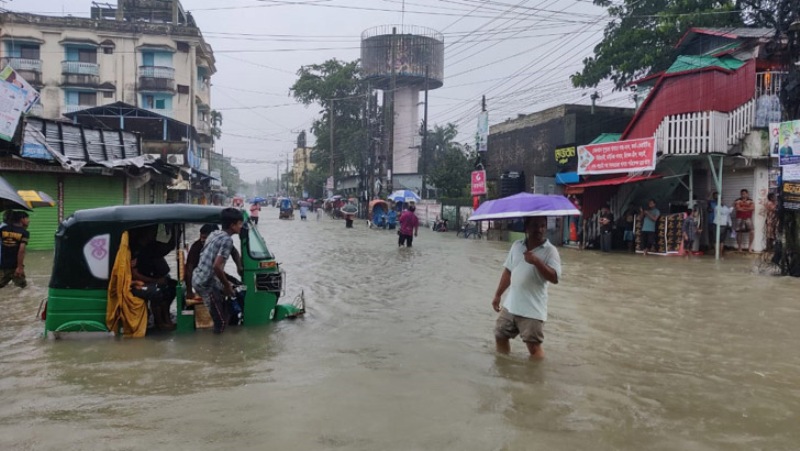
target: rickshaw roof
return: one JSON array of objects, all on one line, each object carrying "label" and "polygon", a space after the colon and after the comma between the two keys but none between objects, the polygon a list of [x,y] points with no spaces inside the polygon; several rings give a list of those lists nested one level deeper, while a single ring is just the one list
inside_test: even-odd
[{"label": "rickshaw roof", "polygon": [[219,223],[221,219],[221,212],[224,207],[216,206],[207,206],[184,204],[159,204],[153,205],[116,206],[82,210],[77,211],[63,223],[66,229],[80,224],[87,225],[93,223],[111,223],[135,225],[139,223],[144,224],[157,223]]}]

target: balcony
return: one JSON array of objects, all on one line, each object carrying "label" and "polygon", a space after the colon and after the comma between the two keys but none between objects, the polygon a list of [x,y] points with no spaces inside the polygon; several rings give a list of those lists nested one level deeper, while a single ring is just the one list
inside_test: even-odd
[{"label": "balcony", "polygon": [[4,57],[0,62],[0,68],[10,66],[16,70],[26,81],[35,87],[41,87],[42,81],[41,72],[42,60],[38,59],[34,59],[14,57]]},{"label": "balcony", "polygon": [[139,66],[139,90],[150,91],[165,91],[175,93],[174,68],[170,67],[156,66]]},{"label": "balcony", "polygon": [[726,113],[715,111],[705,111],[668,116],[663,119],[655,134],[657,150],[665,155],[696,155],[712,153],[726,153],[749,133],[754,125],[756,100],[751,100],[730,113]]},{"label": "balcony", "polygon": [[782,116],[782,109],[779,96],[785,79],[788,73],[779,71],[756,72],[756,112],[755,127],[764,128],[768,127],[770,122],[781,122]]},{"label": "balcony", "polygon": [[62,109],[62,114],[72,113],[83,110],[91,108],[93,108],[97,105],[90,105],[70,104],[66,104]]},{"label": "balcony", "polygon": [[211,133],[211,126],[208,122],[204,121],[198,121],[196,124],[196,128],[197,132],[201,134],[210,135]]},{"label": "balcony", "polygon": [[62,84],[66,86],[96,87],[99,83],[99,68],[98,64],[94,63],[75,61],[62,61]]}]

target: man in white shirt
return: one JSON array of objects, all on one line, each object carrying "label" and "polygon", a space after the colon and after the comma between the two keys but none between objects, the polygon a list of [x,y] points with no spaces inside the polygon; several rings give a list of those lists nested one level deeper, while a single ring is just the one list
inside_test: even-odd
[{"label": "man in white shirt", "polygon": [[[560,257],[557,250],[545,237],[547,226],[547,217],[530,217],[525,219],[526,240],[514,241],[504,264],[504,269],[492,303],[493,309],[500,313],[496,321],[495,334],[497,352],[505,354],[510,353],[510,340],[519,335],[525,343],[532,358],[539,359],[545,356],[542,348],[544,323],[547,319],[547,305],[548,299],[547,282],[557,284],[561,273]],[[501,296],[510,287],[509,292],[501,306]]]},{"label": "man in white shirt", "polygon": [[[712,225],[712,232],[714,235],[714,245],[719,245],[719,255],[722,255],[724,248],[724,243],[730,231],[731,223],[731,217],[732,208],[724,205],[721,198],[720,198],[716,207],[714,222]],[[717,237],[717,227],[719,227],[719,234]]]}]

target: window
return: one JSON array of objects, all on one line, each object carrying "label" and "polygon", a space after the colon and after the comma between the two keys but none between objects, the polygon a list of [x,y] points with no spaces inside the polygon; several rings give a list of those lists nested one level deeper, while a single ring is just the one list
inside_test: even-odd
[{"label": "window", "polygon": [[66,52],[66,57],[67,61],[81,62],[88,63],[97,64],[97,50],[93,48],[91,49],[85,48],[67,47]]},{"label": "window", "polygon": [[104,54],[113,54],[114,48],[112,47],[104,47],[103,50]]},{"label": "window", "polygon": [[143,95],[142,98],[143,107],[147,109],[153,109],[154,107],[154,97],[151,95]]},{"label": "window", "polygon": [[97,101],[97,97],[96,93],[92,92],[78,92],[78,104],[86,106],[96,106]]},{"label": "window", "polygon": [[154,66],[155,64],[154,65],[155,56],[153,52],[143,52],[142,55],[143,62],[143,66]]},{"label": "window", "polygon": [[189,86],[185,85],[179,85],[181,84],[177,85],[177,92],[180,94],[189,94]]},{"label": "window", "polygon": [[114,93],[110,91],[106,91],[104,92],[103,93],[103,97],[107,99],[109,98],[113,98],[114,94]]},{"label": "window", "polygon": [[186,42],[178,41],[176,43],[177,45],[177,49],[179,52],[188,53],[190,49],[190,45]]},{"label": "window", "polygon": [[40,59],[40,49],[38,45],[22,45],[19,47],[20,51],[19,53],[21,58],[29,59],[33,59],[37,60]]},{"label": "window", "polygon": [[155,99],[155,109],[165,109],[165,99]]}]

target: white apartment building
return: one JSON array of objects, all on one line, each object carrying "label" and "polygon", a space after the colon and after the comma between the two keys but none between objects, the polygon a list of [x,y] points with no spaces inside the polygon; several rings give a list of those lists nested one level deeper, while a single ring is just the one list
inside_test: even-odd
[{"label": "white apartment building", "polygon": [[41,93],[41,101],[31,114],[50,119],[59,119],[63,114],[118,102],[122,102],[157,113],[193,126],[198,134],[198,146],[202,157],[206,158],[211,147],[210,98],[210,79],[216,70],[213,52],[191,15],[185,12],[178,0],[118,0],[117,6],[93,6],[90,18],[48,16],[10,12],[0,14],[0,66],[10,65]]}]

